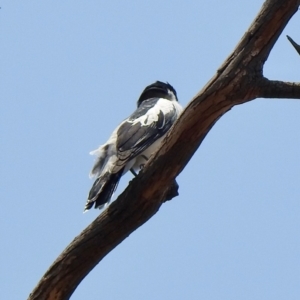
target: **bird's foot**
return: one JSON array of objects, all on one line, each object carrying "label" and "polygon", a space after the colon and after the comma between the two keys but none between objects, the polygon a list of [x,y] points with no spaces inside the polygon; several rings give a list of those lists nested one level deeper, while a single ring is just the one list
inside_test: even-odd
[{"label": "bird's foot", "polygon": [[131,168],[130,171],[135,177],[138,175],[134,170],[135,169]]}]

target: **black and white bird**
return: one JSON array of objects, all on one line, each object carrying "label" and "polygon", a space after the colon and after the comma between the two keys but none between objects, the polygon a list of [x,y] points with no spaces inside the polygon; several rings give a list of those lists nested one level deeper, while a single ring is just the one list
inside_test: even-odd
[{"label": "black and white bird", "polygon": [[85,206],[85,211],[90,209],[93,205],[97,208],[101,208],[109,202],[116,188],[121,177],[129,170],[135,175],[143,166],[154,151],[159,148],[165,135],[183,110],[178,101],[175,89],[168,83],[157,81],[146,87],[137,102],[137,109],[115,129],[106,143],[90,153],[97,156],[96,161],[90,173],[90,177],[95,177],[96,179],[89,193],[88,199]]}]

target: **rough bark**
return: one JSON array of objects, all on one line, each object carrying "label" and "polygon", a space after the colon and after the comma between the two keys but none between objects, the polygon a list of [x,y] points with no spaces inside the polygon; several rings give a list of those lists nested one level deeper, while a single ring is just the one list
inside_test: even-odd
[{"label": "rough bark", "polygon": [[163,202],[177,195],[177,187],[174,181],[178,174],[182,171],[209,131],[220,117],[236,105],[250,101],[258,97],[294,98],[300,100],[300,84],[267,80],[262,74],[264,64],[273,46],[292,16],[298,9],[300,0],[267,0],[263,5],[258,15],[235,49],[222,65],[214,76],[189,104],[166,138],[162,147],[149,161],[141,173],[135,178],[118,198],[80,234],[70,244],[50,267],[29,297],[29,300],[68,300],[81,281],[109,252],[158,211]]}]

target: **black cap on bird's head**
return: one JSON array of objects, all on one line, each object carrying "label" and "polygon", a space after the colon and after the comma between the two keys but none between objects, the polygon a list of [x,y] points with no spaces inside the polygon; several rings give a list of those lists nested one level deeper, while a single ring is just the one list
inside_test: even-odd
[{"label": "black cap on bird's head", "polygon": [[165,83],[160,81],[156,81],[156,82],[146,87],[138,100],[137,105],[138,107],[145,100],[152,98],[161,98],[178,101],[177,96],[176,90],[168,83]]}]

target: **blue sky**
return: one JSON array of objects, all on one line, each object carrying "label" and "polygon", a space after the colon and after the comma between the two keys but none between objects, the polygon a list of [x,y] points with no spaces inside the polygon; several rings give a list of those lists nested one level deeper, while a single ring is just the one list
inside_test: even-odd
[{"label": "blue sky", "polygon": [[[1,299],[25,299],[49,266],[67,245],[100,213],[96,209],[82,215],[87,193],[93,183],[88,177],[94,159],[87,153],[106,141],[113,129],[134,110],[137,99],[145,86],[157,80],[168,81],[176,88],[181,103],[184,107],[210,78],[233,49],[260,9],[263,1],[129,1],[1,1],[0,20],[1,56],[0,65],[1,182],[0,197],[1,201],[0,222],[1,245],[0,254]],[[109,254],[84,280],[73,295],[71,299],[208,299],[300,299],[300,279],[300,155],[300,102],[296,100],[258,99],[234,108],[219,120],[178,179],[180,196],[165,204],[156,215]],[[273,50],[264,70],[267,78],[300,82],[300,57],[285,38],[286,33],[300,43],[298,12],[287,26]],[[118,188],[116,196],[124,189],[130,179],[129,175],[123,178]]]}]

